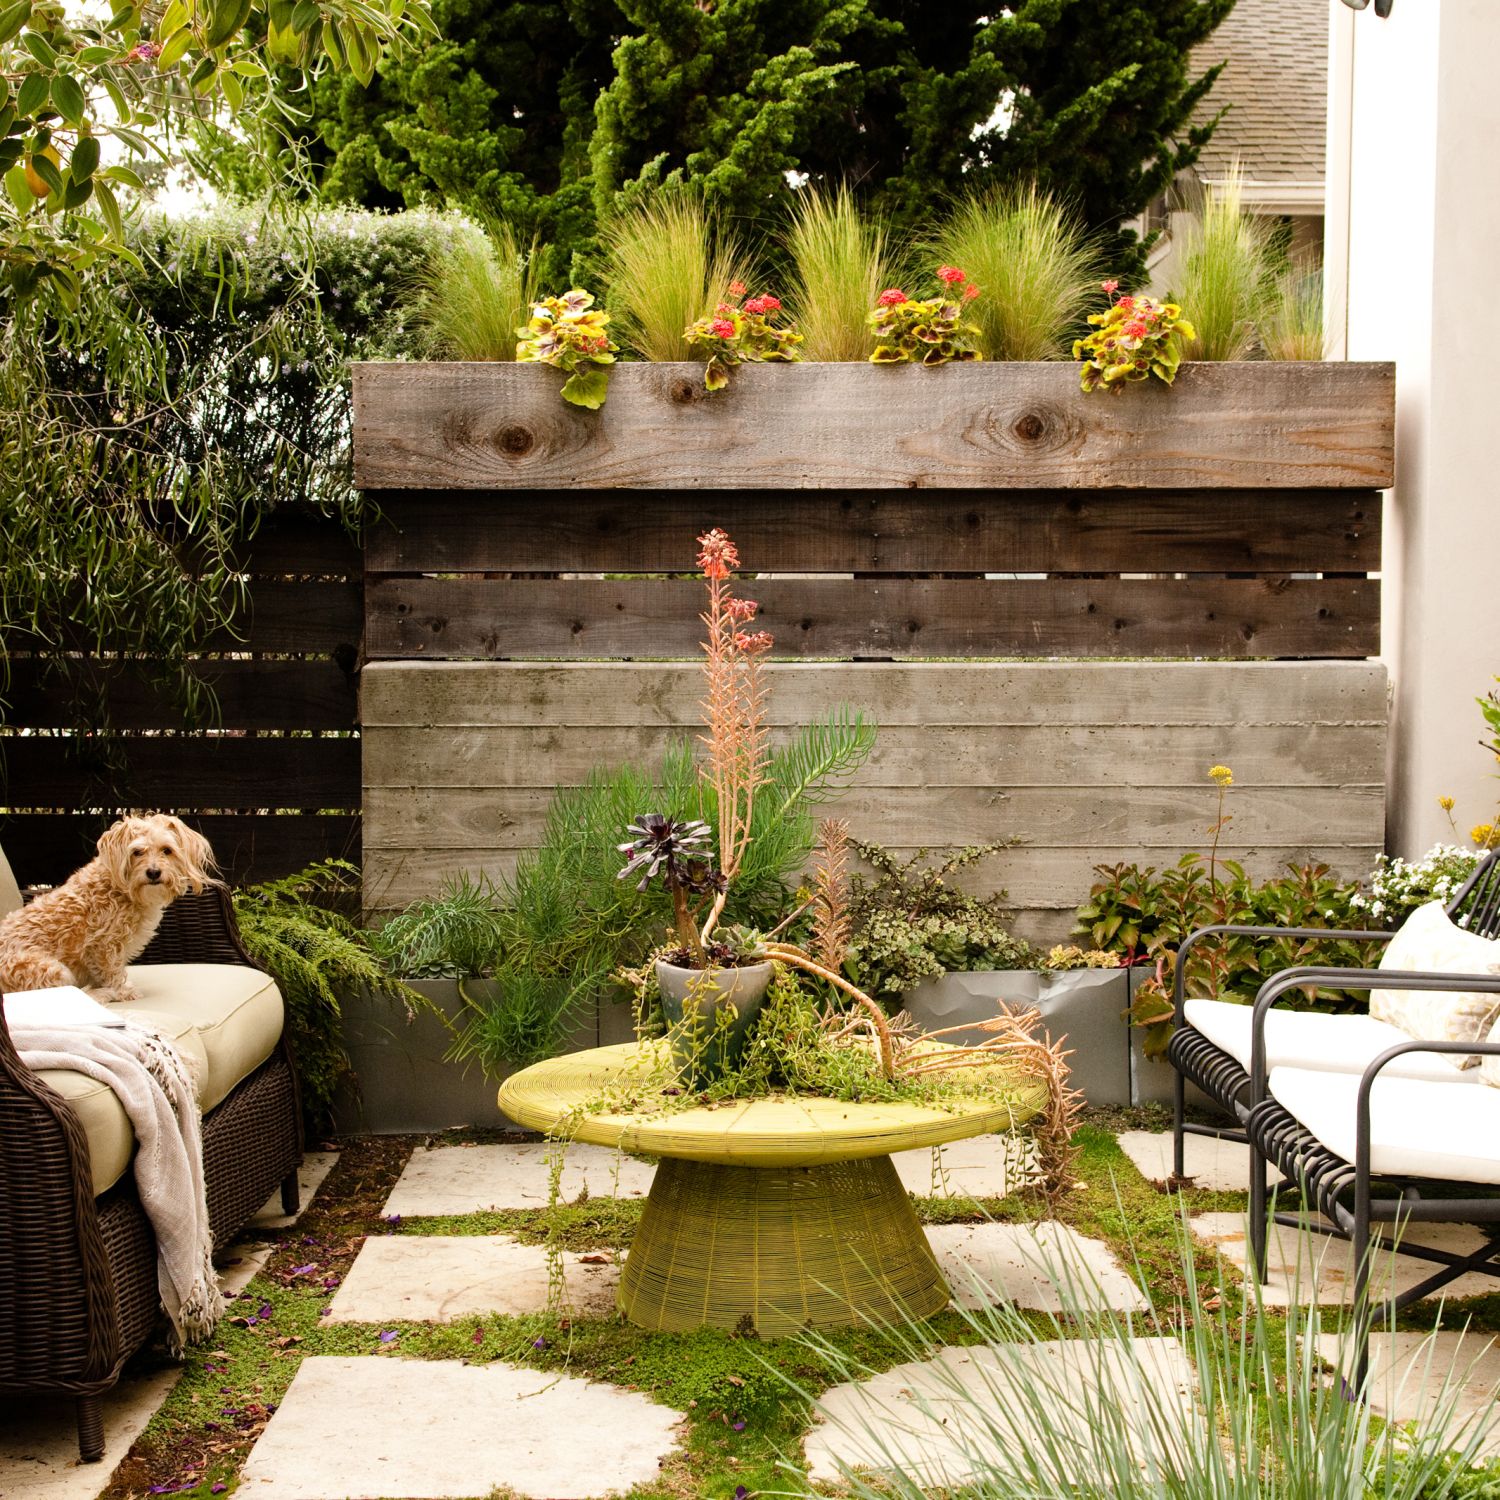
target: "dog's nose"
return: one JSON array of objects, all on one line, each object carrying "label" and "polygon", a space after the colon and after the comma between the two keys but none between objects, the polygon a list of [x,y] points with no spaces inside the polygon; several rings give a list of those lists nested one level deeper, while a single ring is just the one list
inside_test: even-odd
[{"label": "dog's nose", "polygon": [[152,882],[159,882],[162,873],[160,869],[156,867],[149,867],[146,872],[147,879]]}]

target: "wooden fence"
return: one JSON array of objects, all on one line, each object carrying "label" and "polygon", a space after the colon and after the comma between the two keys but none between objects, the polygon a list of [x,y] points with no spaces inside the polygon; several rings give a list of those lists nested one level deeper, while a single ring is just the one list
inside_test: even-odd
[{"label": "wooden fence", "polygon": [[75,704],[59,659],[51,653],[13,652],[0,752],[0,842],[22,883],[55,883],[90,855],[99,832],[123,810],[166,809],[182,814],[209,837],[226,872],[237,881],[281,875],[328,855],[360,856],[361,773],[357,705],[362,603],[362,553],[335,522],[286,517],[264,522],[240,562],[249,586],[250,606],[235,630],[212,639],[196,665],[217,696],[219,714],[212,730],[185,731],[180,710],[154,685],[148,663],[99,658],[90,663],[89,680],[103,682],[102,703]]},{"label": "wooden fence", "polygon": [[876,756],[844,803],[860,835],[904,849],[1020,837],[1026,844],[994,869],[1045,936],[1085,891],[1096,858],[1172,859],[1201,843],[1211,812],[1207,765],[1226,760],[1238,772],[1237,849],[1267,872],[1287,858],[1329,856],[1351,873],[1365,868],[1383,842],[1384,674],[1365,660],[1379,651],[1380,488],[1392,482],[1393,374],[1387,365],[1188,366],[1173,391],[1154,386],[1084,399],[1072,367],[995,365],[929,371],[817,365],[742,369],[723,396],[705,396],[697,366],[620,366],[602,414],[561,404],[551,374],[524,367],[395,365],[356,370],[356,475],[387,519],[366,538],[365,832],[367,892],[379,905],[399,904],[458,867],[503,872],[534,839],[551,791],[623,756],[648,757],[691,727],[697,699],[696,662],[702,586],[692,577],[695,534],[719,524],[735,538],[777,656],[777,710],[783,730],[833,701],[858,703],[882,725]]}]

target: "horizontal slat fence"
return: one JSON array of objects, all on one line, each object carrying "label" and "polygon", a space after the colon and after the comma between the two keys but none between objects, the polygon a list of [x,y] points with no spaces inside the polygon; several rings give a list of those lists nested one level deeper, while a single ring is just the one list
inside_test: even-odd
[{"label": "horizontal slat fence", "polygon": [[1386,707],[1379,653],[1381,489],[1393,481],[1394,370],[1388,365],[1188,365],[1172,390],[1153,384],[1086,398],[1070,365],[980,365],[927,370],[825,365],[740,369],[726,393],[706,395],[699,365],[619,365],[600,413],[561,403],[554,373],[523,366],[365,365],[355,370],[355,476],[385,518],[366,537],[364,753],[366,901],[383,909],[427,893],[457,868],[505,874],[538,838],[550,798],[599,767],[652,760],[695,727],[701,684],[695,536],[718,525],[735,537],[745,569],[739,584],[774,637],[774,736],[781,738],[841,701],[863,707],[879,726],[876,755],[838,804],[859,835],[902,850],[1021,839],[972,875],[978,887],[1008,886],[1029,935],[1059,937],[1099,862],[1169,863],[1204,844],[1216,808],[1208,766],[1234,766],[1232,853],[1263,875],[1294,859],[1328,859],[1347,875],[1364,870],[1383,843]]},{"label": "horizontal slat fence", "polygon": [[87,662],[87,680],[100,686],[99,702],[77,705],[63,662],[24,639],[8,642],[10,673],[0,739],[0,843],[22,884],[54,884],[91,855],[98,833],[123,810],[159,809],[178,813],[207,835],[227,876],[236,881],[276,877],[328,856],[360,857],[361,758],[358,734],[358,670],[363,619],[363,562],[360,548],[335,521],[288,514],[267,519],[235,561],[247,580],[249,603],[233,630],[212,636],[195,666],[218,700],[210,728],[186,728],[180,708],[153,680],[148,663],[99,658]]}]

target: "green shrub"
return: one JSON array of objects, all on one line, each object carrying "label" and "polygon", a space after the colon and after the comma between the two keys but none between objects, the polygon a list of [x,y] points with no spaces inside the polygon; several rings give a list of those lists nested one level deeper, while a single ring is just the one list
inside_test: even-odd
[{"label": "green shrub", "polygon": [[482,977],[490,974],[501,958],[504,918],[497,905],[497,893],[488,879],[461,872],[444,880],[435,899],[414,901],[371,934],[369,943],[394,976],[405,979]]},{"label": "green shrub", "polygon": [[949,972],[1032,967],[1038,957],[1028,943],[1012,936],[1006,928],[1005,891],[979,899],[950,884],[947,877],[1005,846],[997,844],[964,848],[934,867],[921,865],[928,851],[920,850],[903,862],[876,844],[856,844],[857,853],[878,872],[873,881],[856,874],[851,881],[850,900],[853,928],[844,968],[851,979],[873,997],[899,1005],[899,996],[924,980]]}]

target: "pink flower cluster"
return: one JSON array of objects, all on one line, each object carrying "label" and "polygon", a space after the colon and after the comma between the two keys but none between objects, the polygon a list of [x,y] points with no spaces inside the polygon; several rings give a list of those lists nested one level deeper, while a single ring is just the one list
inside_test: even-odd
[{"label": "pink flower cluster", "polygon": [[779,310],[783,307],[781,300],[770,293],[746,300],[743,305],[745,312],[754,315],[759,315]]},{"label": "pink flower cluster", "polygon": [[722,580],[739,567],[739,557],[736,546],[722,528],[714,528],[697,538],[701,550],[697,559],[697,565],[710,580]]}]

